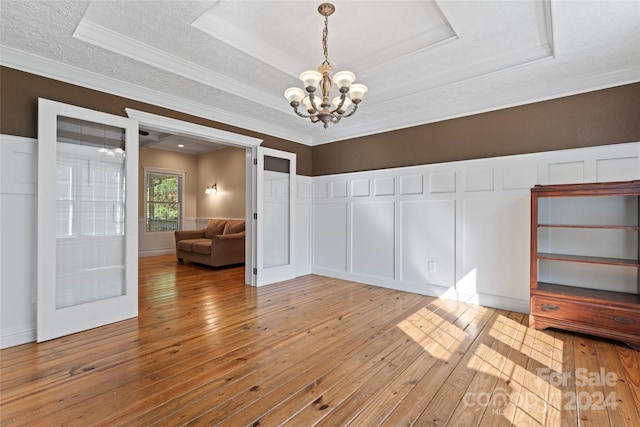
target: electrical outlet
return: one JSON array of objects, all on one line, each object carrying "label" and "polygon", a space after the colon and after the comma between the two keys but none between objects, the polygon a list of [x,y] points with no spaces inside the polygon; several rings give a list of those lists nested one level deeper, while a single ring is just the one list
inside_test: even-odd
[{"label": "electrical outlet", "polygon": [[428,271],[431,272],[435,272],[436,270],[436,262],[434,261],[428,261]]}]

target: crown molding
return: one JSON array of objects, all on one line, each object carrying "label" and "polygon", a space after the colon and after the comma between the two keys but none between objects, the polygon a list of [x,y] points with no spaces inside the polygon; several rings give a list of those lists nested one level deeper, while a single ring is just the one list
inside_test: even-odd
[{"label": "crown molding", "polygon": [[101,48],[152,66],[172,74],[175,74],[259,104],[278,111],[289,113],[288,106],[281,99],[261,89],[252,86],[181,58],[111,30],[94,22],[83,19],[78,25],[72,37]]},{"label": "crown molding", "polygon": [[0,65],[37,75],[130,99],[189,114],[194,116],[269,135],[306,145],[312,145],[312,138],[306,134],[296,132],[284,127],[274,125],[258,120],[253,120],[246,117],[234,114],[206,105],[186,100],[182,98],[122,81],[39,56],[24,52],[10,47],[1,46]]},{"label": "crown molding", "polygon": [[640,82],[640,66],[623,69],[595,76],[590,76],[579,79],[571,79],[572,88],[568,89],[566,82],[556,82],[552,88],[547,90],[545,95],[540,95],[540,90],[527,88],[515,94],[506,94],[492,105],[475,108],[461,113],[436,116],[427,119],[419,112],[398,119],[390,118],[385,120],[377,121],[375,127],[358,125],[349,128],[347,132],[343,132],[338,135],[330,135],[314,138],[312,146],[314,146],[386,132],[448,120],[464,117],[540,102],[551,100],[614,87]]}]

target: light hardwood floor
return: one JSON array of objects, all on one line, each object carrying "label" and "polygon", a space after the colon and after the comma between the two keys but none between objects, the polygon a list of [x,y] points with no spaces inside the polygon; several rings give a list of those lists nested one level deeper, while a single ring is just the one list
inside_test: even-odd
[{"label": "light hardwood floor", "polygon": [[546,425],[640,426],[640,354],[617,342],[556,331],[538,331],[528,328],[526,315],[312,275],[258,289],[243,285],[244,268],[214,270],[193,264],[178,265],[172,255],[140,259],[140,317],[39,344],[28,344],[1,350],[1,393],[0,414],[2,426],[189,425],[269,426],[284,425],[362,426],[447,425],[453,426]]}]

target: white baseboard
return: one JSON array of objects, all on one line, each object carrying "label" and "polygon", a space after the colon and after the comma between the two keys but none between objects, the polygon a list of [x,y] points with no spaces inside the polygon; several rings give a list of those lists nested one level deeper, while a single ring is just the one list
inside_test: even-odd
[{"label": "white baseboard", "polygon": [[24,330],[3,331],[3,334],[0,338],[0,349],[2,349],[36,341],[37,337],[35,328],[29,328]]},{"label": "white baseboard", "polygon": [[139,251],[139,258],[146,257],[164,255],[174,254],[176,253],[175,249],[171,248],[169,249],[163,249],[151,250]]},{"label": "white baseboard", "polygon": [[452,288],[429,284],[424,284],[420,285],[375,278],[353,274],[335,270],[315,267],[312,273],[319,275],[371,285],[407,292],[442,298],[489,307],[499,309],[524,313],[529,313],[529,300],[519,300],[511,298],[493,295],[483,294],[466,294],[459,292]]}]

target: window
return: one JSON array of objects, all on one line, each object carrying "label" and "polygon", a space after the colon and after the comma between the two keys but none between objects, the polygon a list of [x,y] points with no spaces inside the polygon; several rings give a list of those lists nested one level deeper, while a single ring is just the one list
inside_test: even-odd
[{"label": "window", "polygon": [[155,170],[145,170],[145,208],[146,232],[165,231],[181,230],[182,218],[183,188],[183,183],[184,173]]}]

